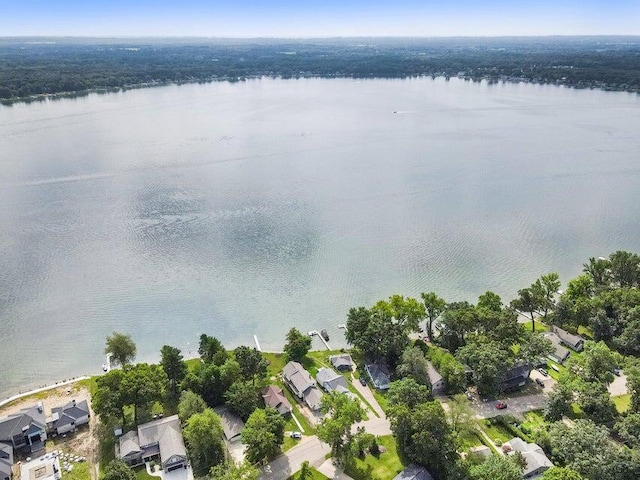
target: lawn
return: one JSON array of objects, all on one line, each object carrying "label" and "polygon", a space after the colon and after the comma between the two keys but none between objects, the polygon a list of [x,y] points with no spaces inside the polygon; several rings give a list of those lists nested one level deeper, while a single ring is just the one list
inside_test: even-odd
[{"label": "lawn", "polygon": [[499,446],[503,443],[507,442],[515,436],[503,426],[496,423],[490,424],[489,420],[480,420],[478,423],[480,427],[489,437],[493,441]]},{"label": "lawn", "polygon": [[[543,332],[548,331],[548,326],[543,323],[538,318],[535,323],[535,331],[538,332]],[[532,331],[532,323],[533,322],[529,321],[521,324],[524,327],[525,331]]]},{"label": "lawn", "polygon": [[528,429],[533,432],[534,430],[543,426],[546,424],[542,410],[533,410],[535,411],[526,412],[524,415],[524,421],[519,425]]},{"label": "lawn", "polygon": [[158,480],[158,477],[156,477],[149,475],[147,471],[145,466],[135,467],[134,471],[137,480]]},{"label": "lawn", "polygon": [[483,445],[482,440],[476,432],[469,432],[464,435],[458,436],[460,451],[467,451],[474,447]]},{"label": "lawn", "polygon": [[382,409],[385,413],[387,412],[389,407],[389,403],[387,397],[387,392],[385,391],[379,391],[372,387],[371,388],[375,398]]},{"label": "lawn", "polygon": [[622,395],[613,397],[612,398],[618,412],[623,413],[629,409],[630,405],[631,398],[631,394]]},{"label": "lawn", "polygon": [[279,353],[263,352],[263,357],[269,362],[267,373],[268,377],[272,377],[277,376],[281,373],[288,360],[284,353]]},{"label": "lawn", "polygon": [[[328,480],[328,477],[325,476],[319,472],[314,468],[310,468],[311,476],[307,477],[306,476],[306,480]],[[298,480],[299,478],[298,474],[295,474],[291,476],[286,480]]]},{"label": "lawn", "polygon": [[86,462],[79,463],[73,463],[73,468],[69,473],[65,470],[62,471],[62,480],[90,480],[91,477],[90,472],[90,465]]},{"label": "lawn", "polygon": [[377,456],[370,455],[366,455],[364,459],[356,459],[353,464],[344,472],[355,480],[392,480],[398,473],[404,469],[397,452],[395,440],[392,435],[377,438],[378,444],[385,447],[387,451]]}]

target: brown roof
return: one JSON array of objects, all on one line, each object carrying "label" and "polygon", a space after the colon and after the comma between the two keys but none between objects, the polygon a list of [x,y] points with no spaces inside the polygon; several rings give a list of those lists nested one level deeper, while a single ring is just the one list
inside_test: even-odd
[{"label": "brown roof", "polygon": [[279,413],[283,415],[291,412],[292,408],[290,403],[285,396],[281,388],[275,385],[271,385],[263,390],[262,395],[264,401],[266,406],[276,409]]}]

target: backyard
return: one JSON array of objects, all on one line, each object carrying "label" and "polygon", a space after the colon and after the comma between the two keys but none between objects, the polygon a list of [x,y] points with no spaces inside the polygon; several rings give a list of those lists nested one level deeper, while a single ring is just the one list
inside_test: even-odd
[{"label": "backyard", "polygon": [[350,476],[355,480],[392,480],[404,467],[398,455],[395,440],[392,435],[377,438],[378,445],[385,448],[386,452],[375,455],[367,454],[364,459],[356,458],[352,465],[346,469],[345,473]]}]

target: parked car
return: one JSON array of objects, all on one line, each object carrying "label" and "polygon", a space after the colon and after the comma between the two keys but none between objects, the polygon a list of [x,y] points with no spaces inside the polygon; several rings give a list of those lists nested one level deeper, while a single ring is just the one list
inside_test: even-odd
[{"label": "parked car", "polygon": [[468,400],[473,401],[474,398],[472,393],[468,391],[467,390],[466,395],[468,399]]},{"label": "parked car", "polygon": [[622,373],[620,369],[619,368],[615,368],[614,367],[613,372],[616,376],[621,376],[621,372]]},{"label": "parked car", "polygon": [[326,330],[324,328],[320,333],[322,337],[325,341],[329,341],[329,336]]},{"label": "parked car", "polygon": [[543,376],[548,377],[549,375],[547,370],[543,368],[539,368],[538,370]]},{"label": "parked car", "polygon": [[302,436],[301,432],[297,431],[294,431],[290,433],[290,437],[294,439],[301,439],[302,437]]},{"label": "parked car", "polygon": [[499,402],[496,403],[495,408],[499,410],[505,409],[507,408],[507,404],[499,401]]},{"label": "parked car", "polygon": [[366,379],[362,376],[360,376],[359,379],[359,381],[362,386],[366,386],[367,384]]},{"label": "parked car", "polygon": [[535,380],[536,384],[540,385],[538,386],[544,387],[545,385],[543,380],[539,378],[536,378]]}]

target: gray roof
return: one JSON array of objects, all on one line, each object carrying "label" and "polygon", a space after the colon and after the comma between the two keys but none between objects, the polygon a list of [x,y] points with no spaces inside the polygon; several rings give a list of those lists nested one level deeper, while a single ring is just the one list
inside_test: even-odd
[{"label": "gray roof", "polygon": [[526,461],[526,466],[523,472],[523,477],[533,472],[545,470],[552,467],[553,463],[547,458],[541,447],[533,443],[528,443],[517,437],[515,437],[507,442],[511,448],[513,452],[517,451],[521,452]]},{"label": "gray roof", "polygon": [[186,450],[182,434],[181,423],[177,415],[166,417],[138,426],[138,435],[141,447],[145,447],[157,444],[159,447],[160,454],[163,464],[169,459],[174,456],[179,456],[186,459]]},{"label": "gray roof", "polygon": [[424,467],[413,464],[411,464],[397,475],[393,480],[435,480],[431,475]]},{"label": "gray roof", "polygon": [[230,442],[240,438],[241,433],[245,425],[241,418],[230,410],[227,406],[224,406],[213,409],[220,417],[225,438]]},{"label": "gray roof", "polygon": [[136,455],[142,453],[142,449],[140,447],[138,435],[137,431],[133,430],[126,433],[119,438],[119,453],[120,459],[131,455]]},{"label": "gray roof", "polygon": [[262,391],[262,397],[266,406],[270,407],[275,409],[282,415],[292,412],[292,407],[290,403],[284,394],[281,388],[274,385],[270,385]]},{"label": "gray roof", "polygon": [[342,375],[338,374],[333,370],[328,368],[320,368],[317,373],[316,378],[317,382],[326,390],[329,392],[335,391],[338,386],[342,386],[348,390],[348,382]]},{"label": "gray roof", "polygon": [[13,454],[13,449],[12,445],[0,443],[0,478],[10,477],[12,476]]},{"label": "gray roof", "polygon": [[443,380],[443,378],[435,368],[432,363],[433,362],[428,361],[427,366],[429,378],[431,385],[433,385]]},{"label": "gray roof", "polygon": [[89,415],[89,409],[87,401],[85,400],[77,403],[72,401],[62,407],[57,407],[52,409],[52,413],[53,427],[56,429],[68,424],[75,423],[78,419]]},{"label": "gray roof", "polygon": [[390,378],[389,373],[387,368],[382,365],[373,363],[371,364],[366,364],[365,368],[368,373],[375,388],[384,390],[389,388],[390,384]]},{"label": "gray roof", "polygon": [[305,403],[313,410],[319,410],[321,404],[322,392],[316,388],[311,388],[305,391],[304,398]]},{"label": "gray roof", "polygon": [[560,362],[564,362],[570,354],[570,351],[562,345],[560,337],[556,333],[552,332],[546,332],[542,335],[554,345],[555,350],[550,356],[554,356],[556,360]]},{"label": "gray roof", "polygon": [[0,442],[12,443],[13,437],[21,433],[26,426],[29,430],[44,431],[45,429],[46,421],[42,406],[35,403],[33,406],[23,409],[18,413],[10,415],[4,418],[0,419]]},{"label": "gray roof", "polygon": [[329,356],[329,360],[332,365],[336,368],[347,367],[351,368],[353,365],[353,360],[349,354],[341,354],[339,355],[335,355]]},{"label": "gray roof", "polygon": [[293,385],[296,390],[301,393],[304,392],[309,388],[316,384],[308,372],[304,369],[300,363],[292,361],[287,363],[283,369],[284,378]]},{"label": "gray roof", "polygon": [[580,343],[584,343],[584,338],[580,337],[582,336],[572,334],[558,327],[554,326],[550,330],[557,334],[561,341],[573,347],[573,348],[577,348]]}]

